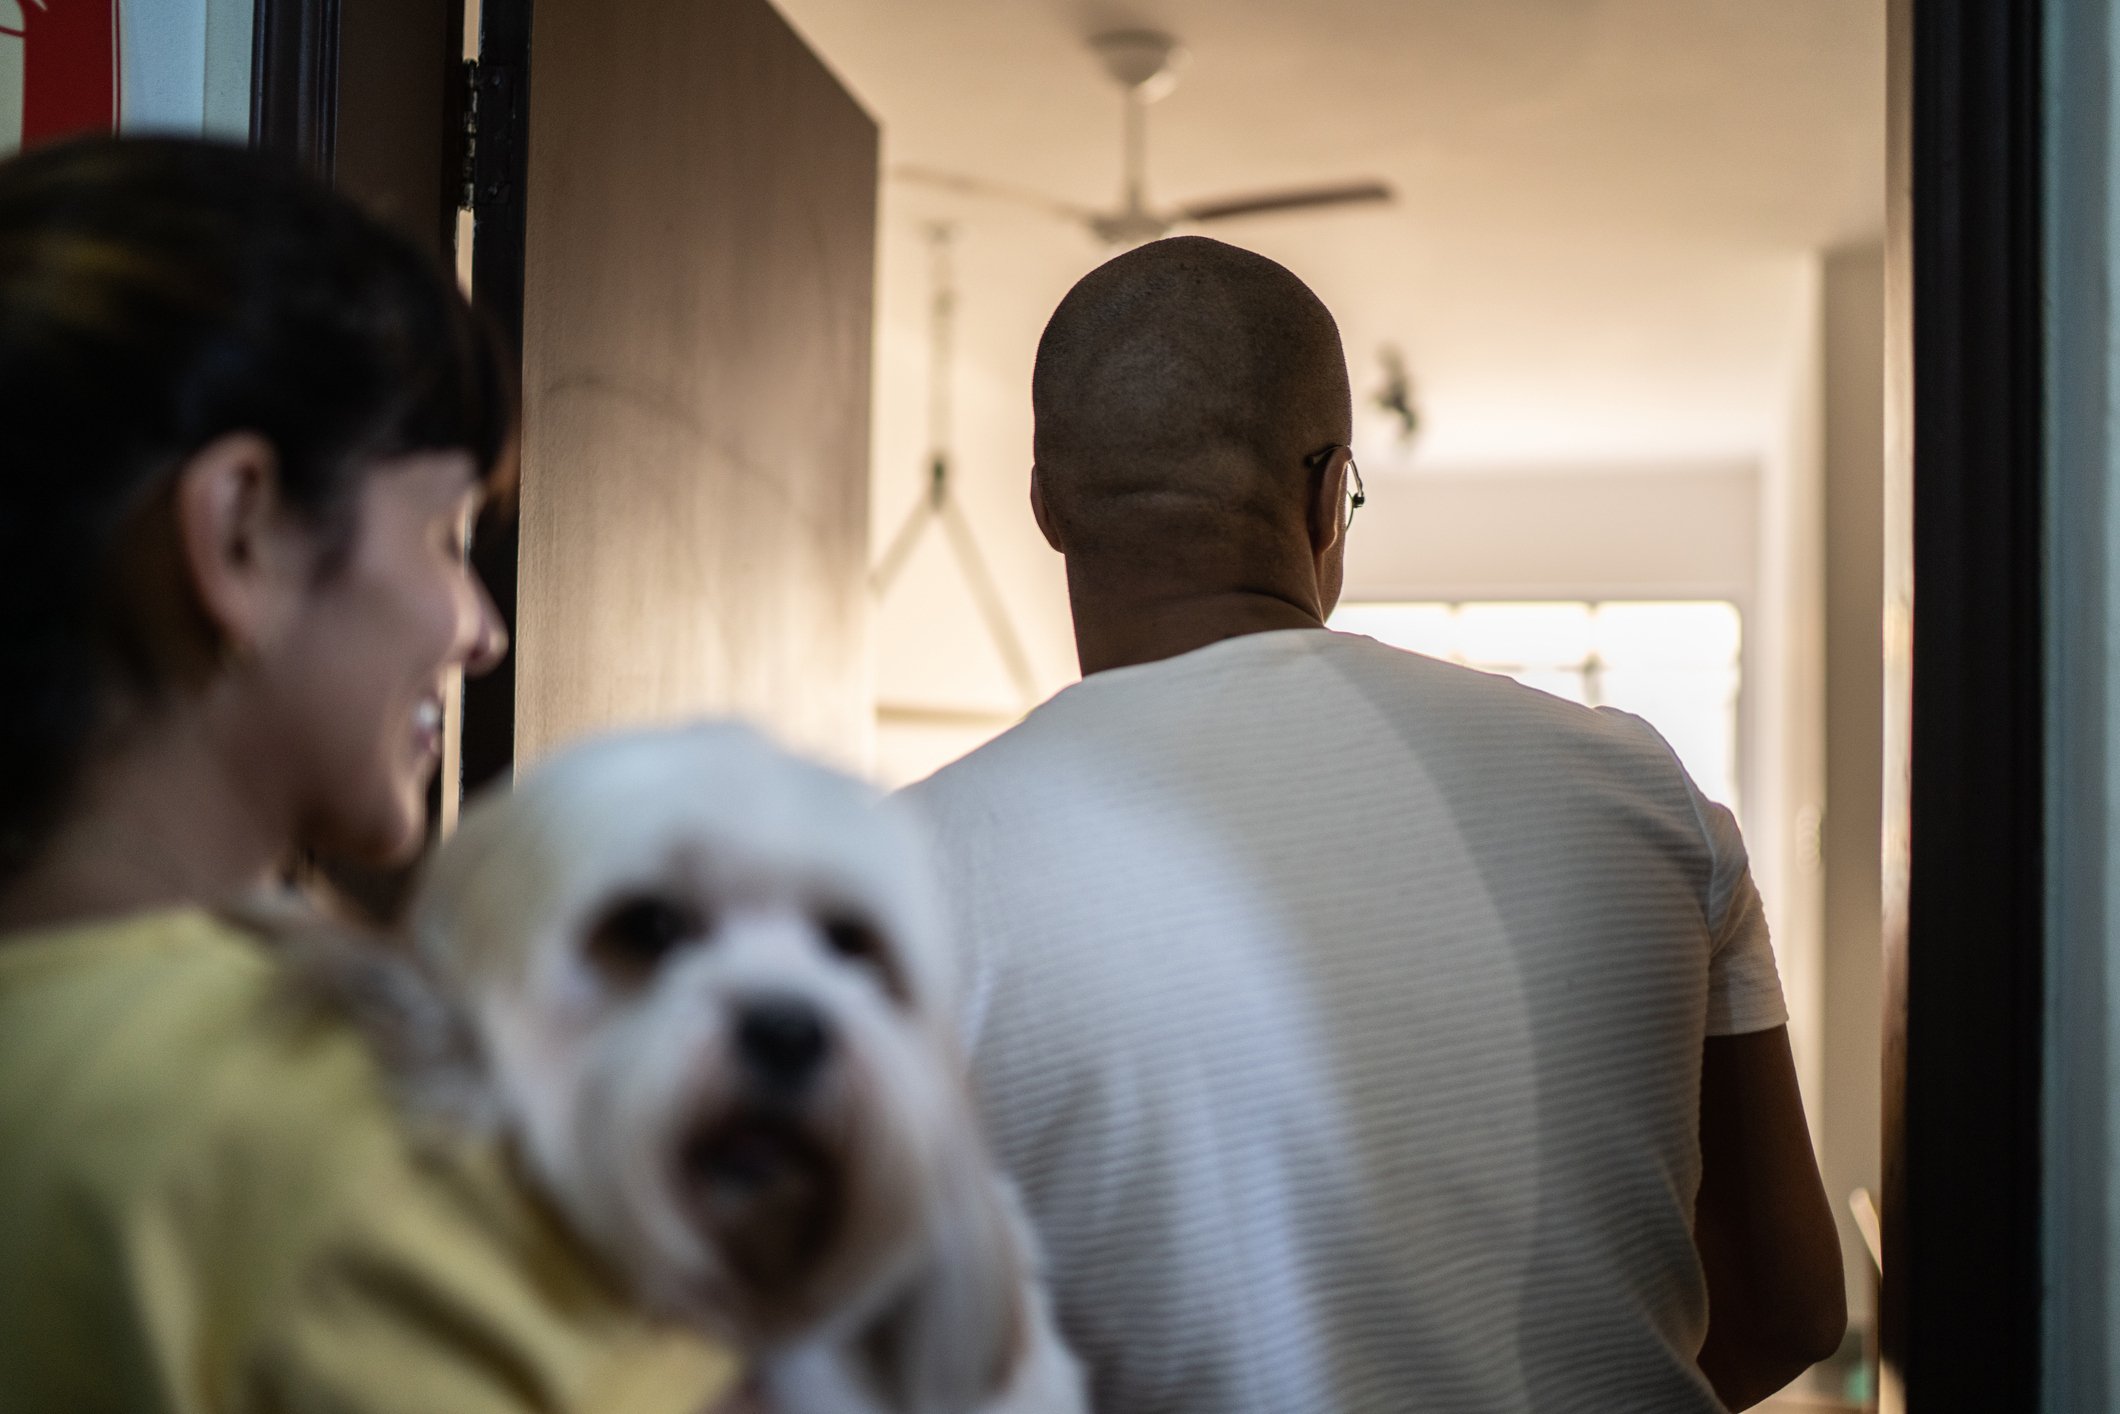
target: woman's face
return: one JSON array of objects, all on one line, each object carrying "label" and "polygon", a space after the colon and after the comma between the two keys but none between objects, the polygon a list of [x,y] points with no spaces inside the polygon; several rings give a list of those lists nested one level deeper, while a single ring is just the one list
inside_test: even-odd
[{"label": "woman's face", "polygon": [[496,608],[464,559],[465,536],[481,495],[468,453],[411,454],[370,470],[359,493],[351,541],[311,581],[262,673],[268,693],[260,719],[269,723],[299,838],[309,844],[373,862],[399,862],[416,851],[425,833],[427,788],[441,759],[444,690],[454,668],[476,675],[500,662],[508,642]]}]

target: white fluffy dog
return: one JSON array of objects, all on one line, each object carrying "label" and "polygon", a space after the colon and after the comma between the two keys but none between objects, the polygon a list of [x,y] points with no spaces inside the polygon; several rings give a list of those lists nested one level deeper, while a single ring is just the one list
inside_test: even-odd
[{"label": "white fluffy dog", "polygon": [[474,805],[423,881],[410,916],[419,951],[467,1016],[489,1109],[559,1208],[649,1307],[735,1341],[756,1358],[764,1406],[794,1414],[873,1410],[1068,1414],[1086,1408],[1078,1370],[1059,1340],[1039,1284],[1029,1230],[983,1149],[948,1026],[946,959],[920,841],[907,820],[852,780],[785,754],[748,729],[719,725],[611,736],[567,751],[530,771],[513,792]]}]

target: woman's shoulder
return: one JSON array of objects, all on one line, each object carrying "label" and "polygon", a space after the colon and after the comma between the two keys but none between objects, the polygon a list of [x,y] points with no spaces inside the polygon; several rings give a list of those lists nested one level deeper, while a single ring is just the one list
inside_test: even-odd
[{"label": "woman's shoulder", "polygon": [[[726,1377],[726,1361],[639,1323],[516,1183],[491,1145],[417,1141],[399,1118],[387,1082],[354,1029],[290,1002],[270,950],[253,936],[204,912],[176,912],[0,942],[0,1268],[37,1277],[0,1288],[0,1387],[73,1390],[65,1353],[127,1347],[162,1378],[199,1388],[247,1386],[303,1404],[328,1391],[332,1407],[574,1408],[645,1359],[696,1407],[700,1380]],[[52,1327],[80,1322],[80,1341],[46,1340],[34,1355],[7,1332]],[[41,1368],[11,1370],[10,1348]],[[121,1406],[159,1404],[132,1390]]]},{"label": "woman's shoulder", "polygon": [[[299,1037],[269,1024],[273,967],[261,944],[202,910],[172,910],[0,939],[0,1126],[14,1141],[0,1155],[0,1165],[62,1162],[74,1169],[103,1160],[121,1160],[127,1174],[152,1174],[201,1131],[203,1118],[226,1110],[240,1122],[242,1081],[285,1076],[283,1063],[303,1057]],[[259,1099],[270,1098],[276,1086],[258,1086]]]},{"label": "woman's shoulder", "polygon": [[[375,1070],[352,1032],[280,1004],[272,956],[256,938],[204,911],[186,908],[0,940],[0,1129],[11,1138],[0,1159],[18,1184],[34,1177],[20,1169],[63,1168],[75,1193],[118,1199],[125,1188],[158,1185],[198,1162],[233,1158],[259,1140],[267,1151],[314,1147],[287,1140],[325,1141],[340,1160],[391,1127]],[[246,1167],[271,1166],[269,1153],[245,1154]]]}]

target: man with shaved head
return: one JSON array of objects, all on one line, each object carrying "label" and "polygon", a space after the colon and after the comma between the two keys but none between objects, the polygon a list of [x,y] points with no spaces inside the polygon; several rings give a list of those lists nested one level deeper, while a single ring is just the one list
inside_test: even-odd
[{"label": "man with shaved head", "polygon": [[1050,319],[1035,363],[1032,511],[1065,563],[1083,679],[984,748],[910,790],[940,841],[965,965],[965,1028],[982,1108],[1044,1244],[1057,1311],[1106,1414],[1398,1414],[1403,1411],[1710,1411],[1753,1404],[1839,1345],[1846,1324],[1838,1244],[1804,1126],[1768,932],[1733,817],[1699,793],[1663,739],[1644,722],[1328,629],[1359,491],[1346,370],[1334,319],[1300,279],[1264,257],[1209,240],[1179,237],[1130,250],[1083,278]]}]

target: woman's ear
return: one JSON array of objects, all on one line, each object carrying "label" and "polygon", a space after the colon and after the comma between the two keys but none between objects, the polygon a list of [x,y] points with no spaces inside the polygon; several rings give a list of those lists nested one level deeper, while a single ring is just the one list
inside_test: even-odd
[{"label": "woman's ear", "polygon": [[311,546],[288,511],[281,493],[276,456],[270,443],[256,433],[236,432],[221,436],[194,453],[177,473],[174,488],[174,519],[184,575],[224,655],[245,656],[274,639],[295,613],[311,570]]}]

